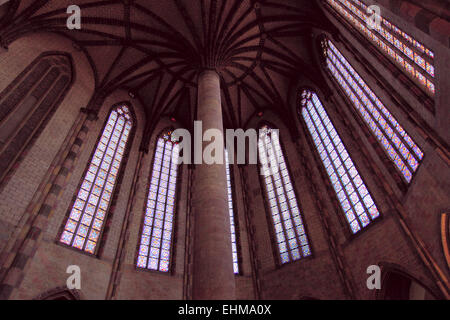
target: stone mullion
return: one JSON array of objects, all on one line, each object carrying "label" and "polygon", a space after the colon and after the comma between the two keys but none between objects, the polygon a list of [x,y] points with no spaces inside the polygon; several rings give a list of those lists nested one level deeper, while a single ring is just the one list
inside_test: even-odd
[{"label": "stone mullion", "polygon": [[[101,169],[101,165],[103,161],[105,155],[114,132],[115,127],[117,123],[117,119],[115,124],[110,137],[107,144],[106,143],[106,148],[100,161],[98,166],[97,171],[94,175],[94,179],[89,190],[82,189],[88,192],[88,194],[83,207],[81,211],[80,219],[77,223],[77,229],[69,245],[72,246],[75,239],[78,231],[81,226],[81,220],[89,203],[89,199],[95,186],[96,180]],[[88,233],[85,241],[83,245],[81,250],[84,251],[85,245],[87,244],[89,233],[90,235],[91,227],[95,219],[95,213],[96,213],[101,200],[101,195],[103,194],[104,186],[102,188],[97,205],[95,207],[93,218],[88,228]],[[85,173],[83,177],[83,182],[84,182],[92,161],[95,156],[95,153],[91,156],[90,161],[88,169]],[[97,151],[98,147],[102,140],[100,139],[96,145],[94,151]],[[81,188],[81,185],[77,192],[76,196],[78,199],[78,193]],[[106,176],[104,185],[106,185],[107,176]],[[105,129],[103,129],[101,139]],[[103,224],[102,226],[102,232],[103,230]],[[104,127],[106,128],[107,123]],[[112,165],[113,160],[110,164]],[[98,236],[101,238],[101,235]],[[106,213],[105,216],[106,219]]]},{"label": "stone mullion", "polygon": [[[50,65],[42,75],[32,86],[29,91],[22,95],[20,99],[14,107],[10,109],[8,114],[0,120],[0,126],[4,124],[12,115],[18,107],[18,106],[24,102],[24,100],[32,95],[34,91],[45,77],[49,74],[51,70],[55,68]],[[13,94],[16,89],[26,80],[27,80],[27,76],[30,76],[36,66],[28,71],[22,78],[14,87],[5,89],[8,90],[8,94],[3,97],[3,99],[0,99],[2,102],[8,98],[12,94]],[[45,95],[45,92],[38,101],[35,102],[34,110],[39,103],[40,99],[41,101]],[[28,118],[32,112],[28,112]],[[56,79],[53,83],[53,86],[56,82]],[[26,122],[23,120],[22,124]],[[6,145],[9,143],[7,142],[4,144]],[[46,92],[51,88],[49,87]]]},{"label": "stone mullion", "polygon": [[[49,92],[56,87],[58,83],[64,76],[59,72],[58,76],[54,79],[52,83],[36,101],[31,109],[27,113],[27,117],[23,118],[21,122],[17,128],[15,133],[17,133],[27,124],[28,120],[32,117],[36,110],[38,110],[41,105],[48,96]],[[47,108],[47,112],[41,119],[38,124],[33,131],[29,139],[33,137],[35,132],[39,129],[41,124],[45,121],[47,115],[50,113],[52,108]],[[15,136],[11,136],[5,144],[5,146],[8,145]],[[63,91],[60,91],[57,97],[58,98],[63,95]],[[45,78],[44,76],[37,85],[39,85]],[[27,98],[34,95],[32,94],[26,96]],[[48,73],[53,69],[52,67]],[[10,113],[12,116],[13,111]],[[59,101],[56,98],[55,101]],[[18,104],[16,107],[17,108]]]},{"label": "stone mullion", "polygon": [[[287,252],[289,257],[289,263],[293,261],[291,250],[289,250],[288,237],[284,220],[282,216],[282,212],[280,202],[280,197],[284,194],[278,194],[278,188],[276,187],[274,175],[276,175],[271,171],[270,177],[280,217],[282,226],[282,231],[285,239]],[[265,157],[266,156],[268,160],[269,169],[271,161],[270,149],[272,152],[278,167],[278,161],[275,148],[272,137],[272,135],[263,137]],[[274,238],[277,248],[278,256],[278,260],[281,265],[281,252],[278,241],[276,235],[277,233],[275,229],[275,221],[274,223],[271,207],[270,208],[271,223],[274,233]],[[287,199],[283,182],[283,178],[278,170],[278,172],[280,179],[281,187],[285,196],[286,202],[288,206],[288,199]],[[265,188],[268,201],[270,205],[268,190],[266,183]],[[268,146],[266,140],[268,137],[270,140],[269,144],[270,142],[271,150]]]},{"label": "stone mullion", "polygon": [[[358,87],[366,96],[372,103],[375,109],[379,112],[380,116],[385,120],[385,122],[391,125],[393,129],[393,131],[398,137],[411,154],[417,159],[417,162],[420,162],[420,160],[414,151],[401,134],[399,133],[397,128],[395,127],[378,106],[370,95],[366,91],[356,80],[355,78],[348,69],[342,62],[342,65],[353,79]],[[345,77],[337,67],[335,63],[329,59],[330,62],[335,68],[350,89],[370,116],[376,125],[380,130],[385,137],[401,157],[402,155],[398,147],[394,143],[392,139],[388,137],[384,129],[379,122],[370,111],[362,99],[348,81]],[[402,158],[410,171],[414,174],[414,170],[410,166],[406,159]],[[360,115],[362,119],[363,118],[358,109],[354,105],[351,100],[350,103]],[[331,78],[336,82],[336,80],[330,71]],[[342,87],[342,90],[348,98],[350,100],[346,93]],[[333,55],[339,60],[337,56],[336,56],[333,51]],[[370,130],[370,131],[375,137],[375,133]],[[364,119],[364,123],[370,128]],[[397,121],[400,126],[400,123],[395,119],[396,123]],[[389,111],[388,108],[384,107]],[[405,130],[406,134],[409,135]]]},{"label": "stone mullion", "polygon": [[2,256],[0,276],[0,299],[9,299],[13,293],[20,285],[22,281],[33,257],[39,246],[54,210],[57,201],[72,172],[74,163],[80,152],[90,126],[93,120],[96,119],[95,112],[91,112],[83,108],[78,122],[73,131],[69,140],[69,145],[65,147],[60,158],[51,167],[52,172],[42,191],[42,196],[38,196],[39,200],[35,203],[32,201],[28,207],[26,212],[30,212],[30,215],[26,222],[19,232],[9,252],[5,252]]},{"label": "stone mullion", "polygon": [[[52,107],[48,107],[46,112],[27,139],[25,144],[21,146],[20,152],[18,152],[2,175],[0,175],[0,185],[7,182],[8,177],[11,173],[12,168],[18,163],[26,145],[35,138],[35,133],[41,129],[41,125],[45,122],[47,117],[52,111]],[[42,96],[40,99],[35,102],[35,106],[32,111],[28,112],[28,115],[23,121],[15,130],[15,131],[8,139],[0,149],[0,154],[2,154],[10,145],[18,135],[23,128],[26,124],[28,120],[32,117],[34,112],[39,108],[45,99],[48,92],[56,86],[57,82],[62,77],[58,77]],[[60,92],[55,102],[63,95],[63,92]]]},{"label": "stone mullion", "polygon": [[437,154],[448,164],[450,164],[450,150],[448,145],[428,124],[420,115],[417,111],[413,109],[409,103],[394,89],[392,85],[388,83],[376,68],[374,68],[362,54],[348,41],[341,41],[342,45],[346,48],[363,67],[368,74],[374,79],[379,87],[384,91],[385,91],[392,101],[406,116],[413,125],[421,137],[436,150]]},{"label": "stone mullion", "polygon": [[[106,173],[105,181],[101,187],[101,191],[95,209],[93,217],[89,226],[87,235],[83,247],[84,250],[89,239],[90,232],[92,231],[93,226],[96,215],[101,203],[105,189],[115,161],[117,153],[123,138],[127,121],[125,117],[123,117],[124,121],[113,153],[109,167]],[[89,202],[88,202],[100,172],[108,150],[121,116],[118,112],[117,117],[109,139],[101,160],[99,164],[98,169],[93,182],[86,201],[85,207],[82,212],[85,214],[85,209]],[[98,240],[102,238],[106,225],[106,221],[116,189],[119,178],[118,176],[123,163],[124,154],[122,154],[114,181],[113,188],[108,201],[108,205],[102,225]],[[102,135],[96,146],[94,151],[97,151],[101,138],[103,138],[105,130],[112,112],[110,112],[105,125],[101,134]],[[125,153],[131,129],[130,130],[125,140],[124,153]],[[95,248],[95,254],[98,254],[99,250],[99,243],[96,241]],[[79,221],[78,229],[81,225],[81,220]],[[75,240],[76,233],[74,233],[74,238]],[[94,156],[93,154],[91,161]]]},{"label": "stone mullion", "polygon": [[[19,124],[14,130],[14,131],[7,139],[0,148],[0,154],[4,153],[4,152],[9,146],[11,142],[15,139],[17,135],[27,123],[32,116],[34,112],[38,109],[40,105],[46,97],[48,93],[56,84],[58,79],[60,79],[60,72],[49,87],[45,89],[44,93],[39,97],[34,97],[34,92],[35,90],[52,70],[57,68],[49,68],[45,74],[29,89],[29,94],[23,94],[20,100],[0,122],[0,126],[6,123],[14,113],[21,104],[24,103],[27,98],[32,97],[37,98],[31,109],[27,112],[25,116]],[[26,144],[24,144],[14,159],[9,165],[7,169],[0,177],[1,181],[16,163]],[[33,138],[34,134],[39,128],[41,123],[46,120],[44,115],[41,120],[39,124],[34,129],[27,139],[27,143]],[[50,107],[48,111],[50,111]],[[12,94],[13,92],[9,93]]]},{"label": "stone mullion", "polygon": [[[173,161],[173,151],[176,145],[172,143],[172,147],[170,161],[168,177],[166,191],[164,218],[164,222],[163,231],[165,226],[167,211],[168,204],[167,204],[169,189],[169,185],[171,181],[175,184],[174,201],[173,208],[172,216],[173,214],[172,224],[171,237],[170,242],[171,246],[169,250],[169,264],[168,271],[174,273],[173,266],[175,258],[175,237],[177,224],[176,219],[179,213],[178,208],[178,199],[180,199],[181,185],[181,178],[182,178],[180,174],[181,170],[178,164]],[[177,175],[175,179],[173,179],[171,173],[173,167]],[[161,240],[161,248],[162,250],[162,245],[163,237]],[[161,255],[161,249],[159,254]]]},{"label": "stone mullion", "polygon": [[[387,68],[392,75],[400,80],[402,86],[408,90],[412,94],[433,114],[435,114],[435,101],[417,85],[417,82],[408,77],[398,65],[390,59],[375,46],[372,41],[360,33],[358,29],[344,18],[326,2],[326,5],[329,13],[343,25],[351,34],[355,38],[372,54],[374,55],[383,66]],[[354,46],[345,39],[342,42],[347,49],[351,47],[355,50]],[[370,64],[365,58],[361,58],[357,61],[364,60],[363,64],[367,71]],[[378,83],[378,79],[383,79],[379,72],[375,71],[378,74],[375,78]],[[392,96],[394,90],[391,85],[391,89],[387,90],[388,94]],[[401,103],[407,105],[411,108],[403,98]],[[356,57],[355,51],[350,50]]]},{"label": "stone mullion", "polygon": [[[434,84],[435,79],[424,69],[419,66],[415,61],[408,56],[402,51],[393,44],[391,44],[380,32],[371,31],[378,39],[395,52],[401,55],[403,59],[413,66],[416,69],[420,70],[428,80],[431,80]],[[430,58],[425,52],[421,52],[411,43],[393,30],[389,30],[387,27],[381,26],[384,30],[388,32],[394,37],[399,38],[399,40],[403,46],[406,42],[412,46],[406,46],[421,57],[427,62],[432,64],[434,67],[434,59]],[[362,24],[366,24],[366,21],[362,21],[359,16],[355,15],[349,8],[341,4],[342,7]],[[352,24],[354,23],[347,21],[351,24],[365,37],[368,35],[362,33],[362,31]],[[353,5],[363,12],[364,12],[364,8],[358,7],[355,2]],[[378,50],[380,48],[370,39],[369,39]],[[394,61],[397,66],[396,60],[390,56],[387,56]],[[404,68],[398,66],[402,71],[408,71]],[[386,55],[386,53],[380,50],[381,53]],[[346,19],[346,17],[342,17],[342,19]]]},{"label": "stone mullion", "polygon": [[[298,246],[299,254],[301,250],[300,237],[298,233],[293,217],[291,203],[286,190],[286,180],[282,173],[279,169],[279,165],[278,160],[281,158],[286,168],[288,181],[291,183],[295,195],[295,189],[291,181],[292,180],[287,166],[287,162],[284,151],[281,146],[280,141],[280,137],[277,133],[277,140],[280,151],[280,155],[277,155],[276,148],[276,143],[274,139],[271,139],[272,147],[277,158],[278,171],[282,184],[283,194],[285,198],[288,210],[289,219],[286,220],[291,222],[294,232],[296,241]],[[292,251],[296,249],[291,248],[289,241],[289,238],[287,233],[287,229],[285,225],[285,220],[280,207],[279,210],[280,220],[281,218],[284,227],[283,232],[284,230],[286,246],[290,260],[289,262],[293,262],[295,261],[292,255]],[[295,201],[300,212],[298,200],[296,196],[295,197]],[[304,258],[303,252],[299,255]]]},{"label": "stone mullion", "polygon": [[[448,41],[448,33],[445,31],[448,30],[448,6],[446,10],[448,2],[440,0],[429,0],[425,1],[421,0],[404,0],[388,1],[384,0],[386,8],[406,21],[410,21],[412,25],[444,45],[444,46],[449,47],[450,45]],[[424,16],[430,17],[424,20]]]},{"label": "stone mullion", "polygon": [[[328,157],[330,161],[330,166],[334,167],[334,172],[338,180],[342,187],[343,192],[344,192],[353,212],[355,213],[355,218],[359,226],[363,229],[362,224],[351,200],[345,184],[343,182],[341,177],[339,176],[338,169],[332,158],[331,153],[325,144],[324,140],[319,131],[317,124],[313,119],[311,112],[307,109],[306,109],[313,125],[319,138],[324,146],[324,150]],[[334,150],[336,153],[345,171],[349,177],[349,182],[354,188],[360,202],[364,204],[351,177],[350,173],[346,167],[345,163],[342,159],[341,155],[338,151],[337,147],[334,143],[328,130],[320,116],[314,103],[311,101],[313,105],[314,110],[317,114],[318,120],[324,128],[325,134],[329,139],[332,146],[334,146]],[[338,204],[336,207],[338,212],[342,214],[345,225],[351,231],[351,226],[342,207],[339,199],[337,199]],[[338,195],[333,186],[331,181],[331,177],[327,171],[324,177],[330,183],[332,192],[338,197]],[[319,155],[319,162],[322,163],[322,167],[326,170],[323,161]],[[339,135],[335,128],[338,137]],[[351,160],[350,154],[348,155]],[[342,140],[342,144],[345,145]]]},{"label": "stone mullion", "polygon": [[[162,157],[161,168],[159,174],[158,185],[156,195],[155,205],[155,209],[153,221],[154,222],[156,218],[156,208],[158,204],[158,199],[160,194],[160,190],[162,181],[161,177],[163,172],[164,165],[167,161],[168,167],[168,171],[166,187],[166,193],[164,197],[164,212],[163,210],[164,215],[162,220],[162,224],[161,231],[162,232],[160,241],[158,257],[158,271],[160,271],[161,263],[162,243],[164,239],[164,233],[165,221],[167,209],[167,203],[168,195],[169,183],[171,179],[170,175],[172,158],[173,150],[173,145],[170,151],[170,155],[168,159],[166,155],[166,149],[168,152],[168,144],[172,143],[169,141],[164,141],[164,148],[162,152]],[[174,231],[172,224],[171,243],[171,247],[169,250],[170,257],[169,264],[169,270],[170,268],[173,257],[173,252],[174,246],[173,241],[173,235]],[[151,248],[151,241],[153,237],[154,223],[152,229],[152,237],[150,238],[150,242],[149,251]],[[150,251],[149,256],[150,258]],[[175,194],[176,197],[176,191]]]},{"label": "stone mullion", "polygon": [[[382,162],[387,171],[394,180],[399,190],[404,193],[407,191],[408,185],[406,181],[401,173],[397,168],[385,150],[382,145],[375,137],[370,129],[366,124],[366,123],[352,105],[350,100],[347,100],[347,96],[340,87],[336,85],[335,81],[332,81],[337,93],[344,103],[344,105],[356,121],[360,127],[364,135]],[[330,73],[329,77],[333,76]]]},{"label": "stone mullion", "polygon": [[[151,209],[153,210],[152,225],[149,236],[149,240],[148,251],[146,258],[147,266],[150,258],[150,252],[152,247],[151,243],[153,238],[154,224],[156,217],[156,209],[158,202],[159,189],[161,182],[161,178],[162,170],[164,166],[164,153],[166,146],[165,141],[161,151],[161,165],[159,171],[155,173],[154,166],[156,158],[156,153],[158,150],[158,146],[159,138],[156,141],[155,149],[153,153],[153,162],[150,168],[150,180],[148,184],[148,189],[146,190],[146,194],[144,212],[144,217],[146,214],[147,206],[149,201],[151,182],[155,177],[154,174],[156,173],[158,174],[157,179],[156,193],[154,202],[155,206]],[[159,255],[158,257],[157,271],[159,271]],[[139,244],[142,237],[142,233],[141,232],[139,239]],[[161,244],[162,242],[162,234],[161,236]],[[140,243],[139,246],[140,248]]]},{"label": "stone mullion", "polygon": [[[314,107],[317,114],[318,118],[322,125],[327,136],[330,140],[330,143],[334,146],[334,150],[350,180],[349,182],[353,187],[356,194],[360,202],[365,209],[365,213],[369,212],[369,211],[358,189],[353,178],[351,177],[350,170],[347,166],[341,154],[338,150],[337,145],[331,137],[331,132],[329,132],[327,127],[324,122],[324,121],[319,113],[315,103],[312,101]],[[344,184],[341,177],[339,176],[338,169],[335,164],[331,156],[326,147],[322,137],[320,137],[330,160],[331,164],[335,169],[335,174],[341,185],[343,190],[347,196],[347,199],[354,213],[356,220],[361,228],[362,231],[364,227],[353,202],[350,197],[351,195],[347,190],[346,186],[348,185]],[[346,147],[344,142],[341,138],[332,121],[329,119],[337,135],[340,140],[348,154],[348,159],[350,159],[355,167],[356,170],[357,168]],[[339,204],[340,210],[344,215],[347,221],[348,220],[339,200]],[[373,221],[372,217],[368,214],[368,218]],[[364,180],[361,176],[361,178],[365,186]],[[357,170],[358,176],[361,173]],[[311,119],[313,123],[312,116],[310,115]],[[319,132],[317,128],[316,127],[316,132]],[[330,181],[332,176],[329,176]],[[325,113],[326,111],[324,107]]]},{"label": "stone mullion", "polygon": [[[161,152],[161,166],[158,173],[158,182],[156,190],[155,201],[154,199],[155,205],[153,209],[152,225],[151,232],[149,236],[149,251],[147,257],[147,265],[150,258],[150,253],[152,246],[151,244],[153,237],[155,225],[154,225],[156,217],[156,209],[158,205],[159,192],[161,184],[161,180],[162,170],[163,170],[166,157],[165,155],[166,147],[166,141],[164,141],[164,145]],[[162,231],[159,248],[158,258],[157,269],[156,271],[160,271],[160,260],[162,245],[164,229],[164,219],[163,224],[161,229]],[[152,171],[150,179],[150,187],[151,185],[151,181],[154,177],[154,168],[152,165],[151,171]],[[157,151],[159,146],[157,146],[159,139],[157,140],[156,149]],[[156,159],[156,151],[155,151],[154,155],[154,159]],[[149,196],[150,191],[148,189],[147,193]],[[170,172],[170,163],[169,165],[169,174]],[[166,193],[165,202],[166,202],[167,195]],[[166,204],[164,202],[164,210]],[[168,181],[167,184],[166,190],[168,187]],[[148,195],[146,201],[148,202]]]},{"label": "stone mullion", "polygon": [[[294,230],[295,238],[298,246],[299,254],[301,252],[301,257],[304,257],[303,251],[301,249],[300,236],[301,236],[298,232],[296,225],[293,218],[293,208],[290,200],[288,197],[288,193],[286,190],[286,184],[287,184],[286,180],[291,184],[295,197],[295,202],[300,213],[300,216],[302,220],[302,224],[306,223],[305,222],[302,215],[302,211],[300,209],[300,205],[296,195],[296,191],[292,182],[293,180],[290,175],[287,164],[287,158],[283,152],[284,150],[281,149],[281,145],[279,144],[282,159],[286,168],[287,174],[286,178],[280,175],[282,180],[284,183],[282,184],[286,201],[289,211],[289,220],[292,224],[292,229]],[[289,255],[291,256],[294,249],[290,247],[289,240],[287,236],[286,239],[287,248],[289,248]],[[284,220],[284,218],[280,210],[280,218]],[[294,262],[295,260],[293,259],[289,262]]]},{"label": "stone mullion", "polygon": [[[414,175],[415,171],[410,165],[408,161],[403,156],[399,148],[393,141],[393,139],[388,137],[384,129],[367,107],[355,90],[349,83],[333,61],[332,62],[330,58],[330,63],[334,66],[348,86],[352,91],[369,115],[381,132],[386,139],[390,143],[404,163],[407,168],[411,171],[411,175]],[[361,90],[361,91],[366,93],[366,95],[380,115],[393,129],[394,134],[396,134],[403,144],[408,150],[410,153],[416,160],[419,164],[421,162],[416,153],[406,141],[403,136],[399,133],[397,128],[393,126],[391,122],[384,114],[372,98],[366,91],[365,89],[361,87],[359,83],[356,84]],[[381,145],[381,141],[378,140],[374,133],[364,119],[359,111],[347,95],[345,91],[341,88],[344,92],[350,103],[361,117],[371,133]],[[352,78],[357,82],[355,78],[343,63],[342,65]],[[330,72],[333,81],[337,81],[331,73]],[[394,165],[395,168],[401,173],[399,169]],[[396,122],[401,126],[399,122],[395,119]],[[404,132],[409,136],[405,129]],[[384,149],[387,155],[387,150]],[[335,58],[339,61],[338,57]],[[335,55],[333,51],[333,55]]]},{"label": "stone mullion", "polygon": [[[355,217],[357,222],[360,227],[362,226],[358,216],[355,210],[354,211],[354,206],[350,199],[350,195],[345,187],[346,187],[338,173],[338,169],[335,164],[321,134],[320,133],[317,124],[313,119],[311,112],[307,109],[306,109],[313,125],[319,138],[324,146],[324,150],[330,160],[330,164],[334,169],[335,174],[339,182],[342,186],[342,190],[343,190],[350,204],[352,209],[355,213]],[[325,134],[329,139],[332,146],[334,146],[334,149],[345,171],[350,178],[350,182],[354,187],[360,201],[363,202],[358,193],[356,186],[354,186],[350,173],[349,173],[341,156],[338,151],[336,146],[330,135],[315,106],[313,102],[311,101],[317,114],[318,120],[324,128]],[[337,206],[337,210],[343,213],[343,216],[346,217],[344,210],[341,207],[339,199],[338,201],[339,205]],[[331,182],[331,178],[327,173],[324,178]],[[343,219],[347,222],[346,227],[347,225],[351,231],[351,226],[349,226],[347,218]],[[319,156],[321,164],[324,164],[320,156]],[[332,186],[333,193],[337,194]],[[323,166],[326,172],[325,165],[321,165]],[[349,156],[350,159],[350,153]]]}]

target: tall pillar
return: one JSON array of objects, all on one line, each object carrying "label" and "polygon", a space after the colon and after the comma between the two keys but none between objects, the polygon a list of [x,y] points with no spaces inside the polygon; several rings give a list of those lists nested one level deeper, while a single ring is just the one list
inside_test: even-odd
[{"label": "tall pillar", "polygon": [[[226,169],[225,164],[216,164],[210,165],[202,163],[196,166],[193,184],[194,189],[192,201],[194,220],[194,248],[192,294],[193,299],[235,299],[235,280],[232,259],[232,249],[230,231],[230,221],[228,207]],[[217,129],[223,131],[220,83],[219,75],[214,71],[207,70],[200,75],[198,81],[198,120],[202,121],[203,132],[209,129]],[[204,142],[203,147],[209,143]]]}]

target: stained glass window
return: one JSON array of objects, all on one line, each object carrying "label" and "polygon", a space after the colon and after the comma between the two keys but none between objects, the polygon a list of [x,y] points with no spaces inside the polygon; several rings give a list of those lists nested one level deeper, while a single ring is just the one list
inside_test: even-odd
[{"label": "stained glass window", "polygon": [[327,58],[327,66],[331,73],[358,111],[369,128],[407,182],[411,181],[413,175],[419,167],[419,164],[423,157],[423,153],[393,116],[339,51],[330,40],[324,40],[323,44]]},{"label": "stained glass window", "polygon": [[228,203],[230,219],[230,228],[232,248],[233,263],[234,273],[237,274],[239,273],[239,267],[237,247],[237,240],[235,224],[235,220],[233,206],[232,185],[230,172],[229,157],[228,151],[225,149],[226,168],[227,182]]},{"label": "stained glass window", "polygon": [[283,264],[311,255],[311,250],[301,214],[285,160],[280,144],[278,131],[267,126],[260,127],[258,146],[260,161],[262,165],[271,163],[273,165],[263,167],[263,178],[265,183],[266,195],[270,208],[275,237],[280,256],[280,262]]},{"label": "stained glass window", "polygon": [[94,254],[103,229],[114,189],[117,181],[117,177],[132,126],[132,121],[129,110],[127,106],[120,106],[113,109],[110,114],[89,166],[88,171],[86,172],[60,239],[60,242],[91,254]]},{"label": "stained glass window", "polygon": [[394,62],[408,75],[427,90],[431,94],[435,94],[435,88],[434,79],[435,75],[434,60],[434,53],[428,48],[395,25],[386,19],[381,17],[381,23],[373,29],[368,28],[368,22],[371,15],[367,12],[368,6],[361,1],[357,0],[327,0],[330,5],[371,41]]},{"label": "stained glass window", "polygon": [[379,212],[365,184],[355,166],[345,147],[323,107],[317,95],[310,91],[306,90],[302,93],[301,108],[301,112],[309,130],[321,159],[335,191],[338,199],[353,233],[356,233],[371,223],[371,221],[379,217]]},{"label": "stained glass window", "polygon": [[176,188],[178,169],[179,147],[178,140],[172,134],[172,132],[167,132],[158,139],[155,152],[151,178],[150,183],[145,211],[145,215],[140,240],[137,262],[137,267],[164,272],[168,272],[170,268],[175,206]]}]

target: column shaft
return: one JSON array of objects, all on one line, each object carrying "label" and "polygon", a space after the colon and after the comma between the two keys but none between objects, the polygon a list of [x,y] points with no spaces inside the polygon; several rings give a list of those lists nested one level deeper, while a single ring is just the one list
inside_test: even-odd
[{"label": "column shaft", "polygon": [[[194,219],[194,231],[193,290],[192,295],[193,299],[235,299],[235,280],[232,261],[232,251],[230,231],[230,221],[228,207],[226,169],[225,164],[201,164],[196,166],[193,186],[194,190],[192,199]],[[203,131],[210,129],[219,129],[223,132],[220,83],[220,79],[216,71],[205,71],[199,76],[198,87],[198,119],[202,121]],[[203,147],[209,143],[203,143]]]}]

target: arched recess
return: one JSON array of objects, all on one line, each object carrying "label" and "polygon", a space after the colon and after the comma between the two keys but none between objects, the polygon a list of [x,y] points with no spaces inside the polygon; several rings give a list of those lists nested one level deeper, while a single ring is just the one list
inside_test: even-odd
[{"label": "arched recess", "polygon": [[8,87],[0,93],[0,184],[3,184],[5,180],[17,167],[20,160],[38,137],[72,85],[74,77],[74,70],[71,56],[63,52],[52,51],[43,53],[38,57],[16,77]]},{"label": "arched recess", "polygon": [[101,256],[107,236],[124,175],[135,134],[137,121],[133,106],[127,100],[113,105],[104,124],[91,155],[72,201],[57,237],[59,244],[70,248],[74,248],[88,254]]},{"label": "arched recess", "polygon": [[381,290],[375,290],[375,300],[434,300],[441,299],[440,295],[436,293],[422,282],[397,265],[388,263],[380,263],[381,271]]},{"label": "arched recess", "polygon": [[180,189],[179,185],[181,174],[181,167],[177,164],[179,153],[178,138],[173,135],[173,127],[164,129],[158,136],[153,156],[151,173],[148,179],[147,188],[147,194],[140,231],[140,239],[137,247],[136,268],[153,270],[163,272],[173,272],[175,252],[175,248],[177,216],[177,211]]},{"label": "arched recess", "polygon": [[259,164],[261,172],[260,179],[260,185],[262,190],[266,211],[273,250],[275,260],[278,266],[312,256],[311,246],[306,226],[304,221],[303,212],[296,190],[295,183],[291,176],[292,172],[290,169],[289,162],[286,156],[286,151],[276,126],[266,121],[261,121],[258,126],[258,146]]},{"label": "arched recess", "polygon": [[34,298],[33,300],[63,300],[61,301],[70,300],[82,300],[81,294],[79,290],[74,290],[76,289],[71,290],[64,286],[62,286],[47,291]]}]

